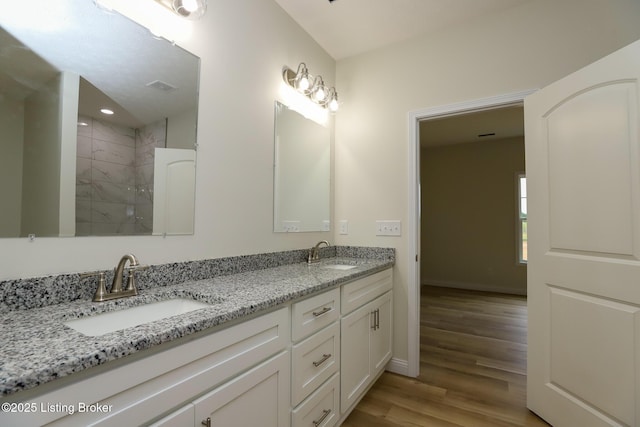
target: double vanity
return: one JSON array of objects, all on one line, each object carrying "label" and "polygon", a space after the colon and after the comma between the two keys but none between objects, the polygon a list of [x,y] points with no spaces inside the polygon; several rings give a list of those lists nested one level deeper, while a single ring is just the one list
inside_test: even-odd
[{"label": "double vanity", "polygon": [[295,250],[274,263],[270,257],[241,257],[169,266],[181,279],[170,285],[154,285],[162,275],[158,266],[137,272],[139,287],[138,296],[91,303],[90,298],[27,309],[11,310],[1,315],[0,332],[3,336],[5,360],[0,361],[0,387],[3,405],[0,425],[146,425],[165,426],[238,425],[327,427],[340,424],[383,370],[391,357],[393,249],[323,247],[320,261],[309,265]]}]

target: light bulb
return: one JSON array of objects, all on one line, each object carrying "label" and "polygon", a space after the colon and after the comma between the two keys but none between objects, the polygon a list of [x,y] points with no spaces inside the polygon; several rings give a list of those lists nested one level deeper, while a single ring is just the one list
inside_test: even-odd
[{"label": "light bulb", "polygon": [[328,107],[331,112],[335,112],[339,109],[339,105],[337,100],[335,97],[331,99],[328,105]]},{"label": "light bulb", "polygon": [[314,97],[314,99],[318,102],[320,102],[324,100],[326,96],[325,89],[324,91],[324,86],[319,86],[315,92]]},{"label": "light bulb", "polygon": [[187,10],[189,12],[193,12],[197,10],[198,8],[198,4],[196,0],[182,0],[182,5],[186,11]]},{"label": "light bulb", "polygon": [[297,83],[297,89],[302,92],[303,92],[309,89],[310,83],[308,77],[304,76],[300,77]]}]

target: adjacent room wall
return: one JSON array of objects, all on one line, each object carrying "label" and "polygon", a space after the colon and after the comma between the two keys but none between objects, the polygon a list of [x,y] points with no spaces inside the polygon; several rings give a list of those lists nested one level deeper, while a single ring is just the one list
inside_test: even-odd
[{"label": "adjacent room wall", "polygon": [[517,241],[517,175],[525,170],[524,138],[512,138],[500,140],[435,147],[423,149],[421,155],[422,224],[421,229],[421,283],[434,285],[520,294],[526,294],[526,266],[518,263]]}]

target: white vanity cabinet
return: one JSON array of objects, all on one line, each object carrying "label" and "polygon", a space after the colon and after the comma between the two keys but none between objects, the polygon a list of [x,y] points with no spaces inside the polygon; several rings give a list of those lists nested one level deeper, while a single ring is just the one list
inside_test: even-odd
[{"label": "white vanity cabinet", "polygon": [[292,423],[293,427],[309,426],[324,427],[334,426],[339,418],[339,399],[340,341],[340,289],[335,289],[292,304],[292,385],[291,389]]},{"label": "white vanity cabinet", "polygon": [[292,303],[271,312],[206,333],[183,338],[73,375],[59,384],[25,391],[19,395],[22,402],[39,406],[53,402],[77,410],[79,402],[110,408],[103,412],[75,410],[67,413],[40,411],[34,413],[0,414],[0,425],[93,426],[150,425],[156,427],[214,426],[307,427],[331,427],[340,424],[382,371],[391,357],[392,311],[392,270],[388,269]]},{"label": "white vanity cabinet", "polygon": [[[215,408],[220,396],[236,394],[236,398],[243,396],[239,401],[255,403],[264,400],[266,395],[285,403],[272,424],[266,423],[266,415],[261,416],[264,425],[289,426],[290,354],[288,348],[290,344],[290,317],[289,306],[164,350],[153,352],[145,357],[138,357],[133,361],[101,372],[31,399],[39,405],[43,402],[62,402],[78,407],[78,402],[99,403],[110,409],[103,413],[75,411],[72,415],[40,411],[32,414],[21,414],[14,420],[4,420],[10,425],[96,426],[148,425],[164,412],[177,408],[155,424],[165,426],[201,426],[201,420],[196,418],[202,407],[210,413],[203,418],[222,416]],[[224,416],[244,416],[248,407],[227,404]],[[265,381],[265,373],[269,374]]]},{"label": "white vanity cabinet", "polygon": [[341,396],[341,413],[346,414],[357,403],[372,383],[382,372],[387,362],[391,359],[392,343],[392,271],[389,269],[342,286],[341,352],[341,382],[340,386]]}]

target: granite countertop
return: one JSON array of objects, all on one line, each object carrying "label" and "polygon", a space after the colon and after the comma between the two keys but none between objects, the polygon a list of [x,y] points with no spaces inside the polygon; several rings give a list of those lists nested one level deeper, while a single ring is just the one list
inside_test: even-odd
[{"label": "granite countertop", "polygon": [[[262,312],[296,299],[336,287],[347,282],[385,269],[394,265],[392,260],[352,258],[330,258],[309,267],[305,262],[187,282],[176,285],[141,290],[138,296],[97,303],[89,301],[77,301],[28,310],[20,310],[0,315],[0,334],[3,344],[0,366],[0,394],[4,396],[28,389],[146,349],[256,313]],[[210,303],[211,307],[94,337],[86,336],[63,324],[69,320],[177,297],[182,297]],[[355,268],[347,270],[324,268],[328,264],[353,264]]]}]

